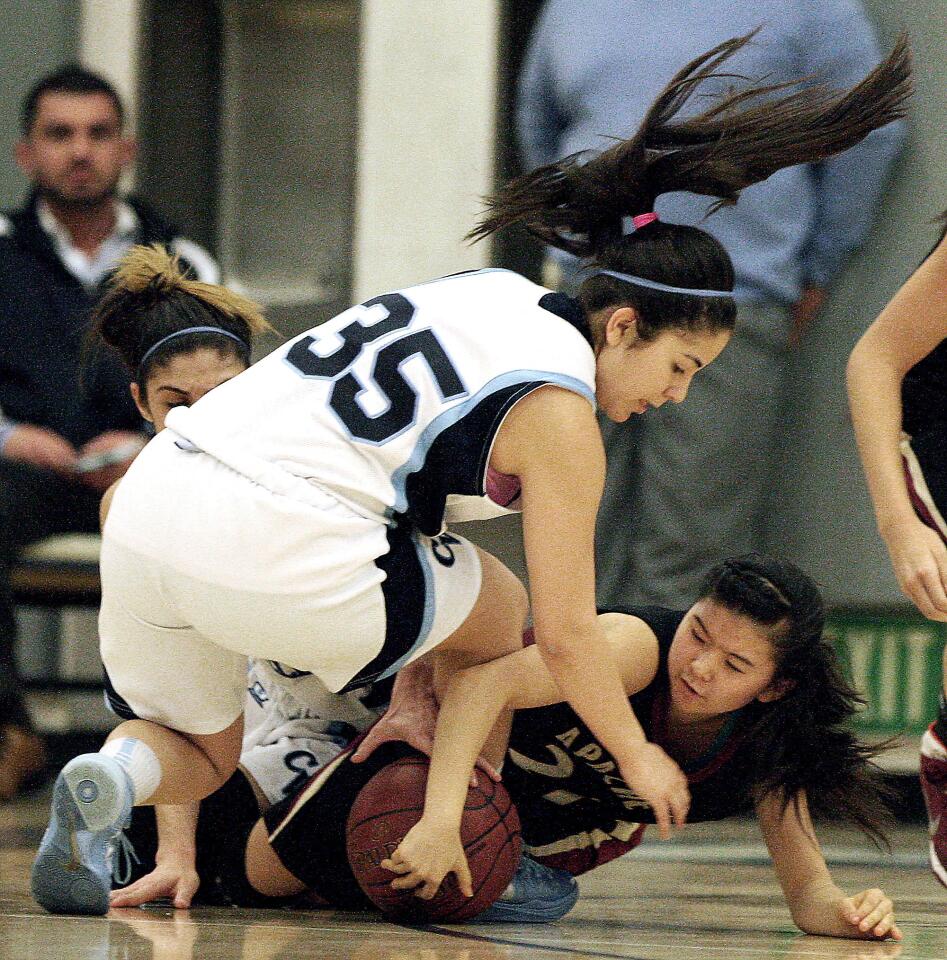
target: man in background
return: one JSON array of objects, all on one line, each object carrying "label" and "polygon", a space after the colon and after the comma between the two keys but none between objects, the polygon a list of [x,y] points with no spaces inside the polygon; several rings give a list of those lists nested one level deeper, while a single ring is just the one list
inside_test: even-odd
[{"label": "man in background", "polygon": [[[788,168],[742,193],[740,201],[702,222],[711,201],[689,194],[674,194],[660,199],[657,213],[669,222],[698,224],[722,241],[734,261],[739,314],[735,337],[716,364],[696,380],[684,405],[668,404],[626,424],[604,426],[609,469],[599,522],[598,564],[599,602],[608,608],[621,603],[679,606],[691,602],[699,581],[715,556],[764,549],[768,499],[779,469],[781,423],[786,414],[789,353],[825,301],[829,287],[866,236],[904,132],[900,124],[877,131],[852,150],[817,165]],[[712,0],[654,3],[643,0],[546,0],[532,36],[520,82],[517,121],[522,152],[528,169],[577,152],[601,150],[637,128],[655,95],[685,63],[725,40],[761,28],[756,38],[728,62],[728,85],[814,80],[837,90],[856,84],[881,59],[873,31],[858,0]],[[555,253],[554,267],[575,284],[579,263]],[[705,110],[713,101],[699,98],[692,109]]]},{"label": "man in background", "polygon": [[219,281],[218,267],[204,250],[177,235],[177,231],[140,200],[119,196],[119,180],[136,156],[136,143],[124,130],[124,108],[114,88],[99,75],[70,65],[36,83],[22,105],[21,138],[14,149],[17,164],[30,181],[31,191],[23,208],[0,215],[0,586],[0,800],[11,797],[45,765],[43,743],[32,727],[14,660],[16,622],[9,574],[23,546],[56,533],[98,530],[98,502],[103,491],[122,474],[147,438],[129,392],[128,378],[114,357],[84,355],[83,342],[89,317],[119,259],[133,244],[160,242],[179,252],[202,281]]}]

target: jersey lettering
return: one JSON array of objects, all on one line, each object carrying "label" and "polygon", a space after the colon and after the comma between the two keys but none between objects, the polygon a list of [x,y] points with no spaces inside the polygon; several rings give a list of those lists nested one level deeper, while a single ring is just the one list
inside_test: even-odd
[{"label": "jersey lettering", "polygon": [[287,353],[286,360],[303,376],[333,380],[328,404],[353,438],[381,445],[414,424],[417,414],[418,394],[402,372],[402,365],[413,356],[423,358],[444,401],[466,394],[464,385],[433,330],[427,328],[404,334],[379,349],[374,358],[371,374],[372,383],[388,402],[387,409],[375,415],[366,413],[358,400],[366,388],[349,369],[365,347],[384,336],[408,326],[416,313],[415,305],[400,293],[388,293],[367,301],[361,306],[372,312],[384,311],[384,318],[366,327],[358,319],[337,332],[343,344],[328,356],[320,356],[311,349],[317,338],[308,335],[295,343]]},{"label": "jersey lettering", "polygon": [[548,744],[546,748],[552,753],[556,761],[552,764],[535,760],[520,753],[513,748],[509,748],[508,753],[510,758],[517,766],[531,773],[553,778],[567,778],[574,772],[574,763],[565,751],[554,745]]},{"label": "jersey lettering", "polygon": [[437,561],[443,566],[450,568],[457,561],[452,546],[460,543],[459,539],[448,533],[446,533],[432,539],[431,544],[432,551]]},{"label": "jersey lettering", "polygon": [[285,766],[296,775],[292,780],[283,787],[283,795],[290,796],[302,787],[319,767],[318,759],[310,752],[305,750],[293,750],[286,754],[284,761]]},{"label": "jersey lettering", "polygon": [[259,680],[256,680],[253,684],[248,687],[248,692],[261,708],[270,699],[265,688]]},{"label": "jersey lettering", "polygon": [[[555,740],[564,746],[546,742],[543,747],[556,759],[554,764],[528,757],[510,746],[508,755],[514,764],[528,773],[547,778],[561,780],[571,777],[576,768],[576,758],[583,761],[582,767],[595,771],[609,793],[628,811],[649,807],[627,784],[622,777],[611,773],[617,767],[612,760],[602,760],[605,751],[593,740],[582,743],[583,734],[579,727],[575,726],[555,735]],[[562,793],[559,787],[543,794],[545,798],[552,801]],[[600,802],[601,798],[586,796],[586,800]]]}]

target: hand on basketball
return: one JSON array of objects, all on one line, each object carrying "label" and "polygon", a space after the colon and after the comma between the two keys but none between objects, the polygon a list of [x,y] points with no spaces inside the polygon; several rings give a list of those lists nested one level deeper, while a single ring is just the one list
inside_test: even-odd
[{"label": "hand on basketball", "polygon": [[685,824],[690,802],[690,794],[686,777],[676,762],[662,749],[654,743],[645,742],[631,754],[619,762],[619,767],[626,782],[636,794],[648,803],[653,810],[661,839],[670,839],[672,825],[679,827]]},{"label": "hand on basketball", "polygon": [[460,891],[467,897],[473,897],[472,880],[470,870],[457,827],[443,827],[437,824],[425,823],[423,817],[407,834],[392,855],[381,863],[381,867],[400,875],[390,883],[393,889],[408,890],[413,889],[417,897],[428,900],[434,897],[448,873],[455,873]]},{"label": "hand on basketball", "polygon": [[907,526],[901,526],[886,537],[893,568],[901,588],[926,618],[938,621],[947,621],[947,548],[937,532],[918,521]]},{"label": "hand on basketball", "polygon": [[112,891],[110,895],[110,906],[115,908],[126,907],[136,907],[148,902],[164,898],[170,899],[176,909],[188,909],[199,886],[199,878],[192,859],[189,863],[185,858],[179,861],[174,860],[157,865],[153,871],[126,887]]},{"label": "hand on basketball", "polygon": [[886,939],[901,940],[903,935],[895,923],[894,908],[892,902],[881,889],[874,888],[866,890],[840,901],[839,908],[841,919],[853,927],[852,936],[861,938],[882,940]]},{"label": "hand on basketball", "polygon": [[403,741],[429,757],[431,753],[438,709],[434,690],[433,667],[427,658],[420,658],[399,671],[395,683],[389,708],[370,730],[352,755],[352,762],[357,763],[364,761],[380,746],[390,741]]},{"label": "hand on basketball", "polygon": [[428,723],[421,713],[408,709],[390,709],[372,726],[352,755],[351,759],[354,764],[368,759],[374,751],[387,742],[399,741],[407,743],[420,753],[430,756],[432,752],[434,723],[436,719],[436,708],[434,712],[434,721]]}]

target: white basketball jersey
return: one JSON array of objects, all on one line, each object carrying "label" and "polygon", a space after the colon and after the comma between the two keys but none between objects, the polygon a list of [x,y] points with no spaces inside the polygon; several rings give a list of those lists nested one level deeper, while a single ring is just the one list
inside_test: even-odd
[{"label": "white basketball jersey", "polygon": [[482,496],[490,448],[500,424],[517,401],[544,384],[556,384],[594,400],[595,357],[586,332],[550,308],[563,298],[508,270],[483,270],[461,274],[376,297],[299,336],[187,409],[172,409],[166,424],[186,441],[272,490],[275,469],[313,482],[363,514],[385,522],[406,513],[423,532],[433,535],[440,529],[447,495]]}]

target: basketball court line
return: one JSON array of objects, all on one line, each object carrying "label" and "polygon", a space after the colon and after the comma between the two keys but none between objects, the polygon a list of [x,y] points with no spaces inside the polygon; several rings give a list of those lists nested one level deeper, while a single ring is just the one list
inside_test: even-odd
[{"label": "basketball court line", "polygon": [[540,950],[584,957],[602,958],[602,960],[649,960],[649,958],[627,953],[619,954],[592,950],[555,944],[547,944],[516,940],[486,935],[471,934],[433,925],[423,929],[448,938],[471,941],[500,946],[509,946],[529,950]]},{"label": "basketball court line", "polygon": [[[482,934],[474,934],[437,926],[422,928],[447,938],[521,949],[527,951],[541,951],[602,960],[653,960],[653,954],[615,952],[589,948],[595,944],[611,945],[610,941],[582,939],[582,947],[539,941],[525,941]],[[633,944],[633,950],[675,950],[678,956],[693,955],[704,957],[714,954],[729,957],[758,955],[768,957],[777,957],[772,943],[755,947],[725,943],[720,944],[655,942],[646,941]],[[872,949],[896,946],[893,941],[862,941],[850,940],[845,945],[851,945],[853,959],[859,953],[866,957]],[[838,955],[837,951],[820,949],[814,945],[803,952],[816,960]],[[801,932],[788,934],[784,931],[776,930],[769,932],[768,937],[783,939],[789,944],[804,937]],[[701,929],[689,926],[685,928],[678,928],[677,932],[696,932]],[[898,960],[911,960],[914,955],[898,952]],[[707,931],[714,933],[727,932],[714,929]],[[747,930],[735,931],[746,936]],[[926,960],[920,954],[916,960]],[[886,954],[882,952],[878,954],[879,959]],[[632,925],[623,924],[624,929]]]}]

